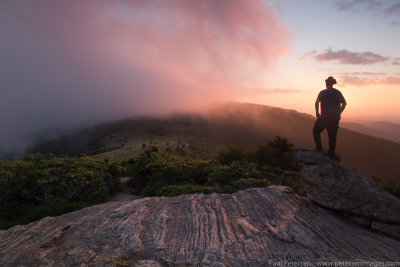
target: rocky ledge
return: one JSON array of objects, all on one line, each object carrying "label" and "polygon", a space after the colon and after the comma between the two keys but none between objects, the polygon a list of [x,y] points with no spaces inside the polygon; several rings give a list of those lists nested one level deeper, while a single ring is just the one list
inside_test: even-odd
[{"label": "rocky ledge", "polygon": [[302,149],[297,149],[296,154],[299,167],[302,185],[309,199],[321,206],[339,211],[347,215],[352,220],[370,228],[390,235],[400,240],[400,200],[385,192],[380,191],[376,185],[371,181],[365,178],[353,168],[342,164],[314,151]]},{"label": "rocky ledge", "polygon": [[[363,204],[353,205],[351,200],[342,201],[336,200],[330,195],[324,198],[323,193],[331,193],[326,186],[343,182],[341,177],[349,177],[348,171],[355,171],[338,163],[332,162],[320,155],[305,151],[297,151],[298,157],[308,160],[299,160],[302,179],[306,188],[311,187],[307,198],[295,194],[290,188],[281,186],[271,186],[264,188],[249,189],[232,194],[203,194],[183,195],[176,197],[163,197],[143,198],[132,201],[107,203],[86,208],[82,210],[56,217],[48,217],[36,222],[23,226],[17,226],[5,231],[0,231],[0,266],[194,266],[281,266],[285,263],[295,263],[316,264],[321,261],[362,261],[387,262],[400,261],[400,240],[373,230],[369,227],[363,227],[351,220],[347,213],[365,220],[377,221],[381,213],[369,213],[362,208]],[[321,176],[333,178],[328,184],[313,182],[304,178],[319,172]],[[396,227],[398,213],[390,215],[385,214],[384,219],[379,222]],[[361,187],[375,195],[377,190]],[[353,192],[349,191],[339,196],[344,198]],[[359,197],[354,196],[355,201],[365,201]],[[327,171],[319,171],[318,166]],[[395,212],[397,207],[390,206]],[[383,200],[388,196],[382,194]]]}]

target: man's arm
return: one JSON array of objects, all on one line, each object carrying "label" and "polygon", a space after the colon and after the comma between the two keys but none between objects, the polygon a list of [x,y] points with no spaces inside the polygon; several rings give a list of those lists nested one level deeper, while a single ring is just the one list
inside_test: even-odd
[{"label": "man's arm", "polygon": [[340,109],[341,113],[343,112],[347,104],[347,103],[343,96],[342,95],[341,105]]},{"label": "man's arm", "polygon": [[319,112],[319,108],[320,102],[319,96],[316,100],[315,104],[316,116],[318,118],[321,116]]}]

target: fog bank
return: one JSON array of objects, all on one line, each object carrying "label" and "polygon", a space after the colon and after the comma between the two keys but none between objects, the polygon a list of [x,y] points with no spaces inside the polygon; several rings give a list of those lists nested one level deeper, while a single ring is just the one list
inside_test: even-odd
[{"label": "fog bank", "polygon": [[104,0],[82,1],[75,0],[63,1],[41,0],[32,1],[4,0],[0,3],[0,86],[1,90],[0,111],[0,153],[13,152],[31,143],[34,133],[41,133],[36,138],[47,138],[72,128],[133,115],[166,113],[201,108],[211,102],[229,100],[257,87],[263,73],[269,71],[277,59],[288,51],[292,37],[277,18],[274,11],[264,0],[217,0],[187,1],[183,0],[109,1]]}]

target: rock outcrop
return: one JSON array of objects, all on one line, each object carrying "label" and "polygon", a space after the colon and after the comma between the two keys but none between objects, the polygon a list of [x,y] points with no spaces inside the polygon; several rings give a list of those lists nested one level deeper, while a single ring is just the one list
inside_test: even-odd
[{"label": "rock outcrop", "polygon": [[47,217],[39,221],[0,232],[0,266],[194,266],[281,266],[299,264],[306,266],[323,262],[351,261],[355,263],[363,261],[380,263],[400,261],[400,240],[359,225],[360,223],[369,226],[372,221],[375,230],[396,233],[399,221],[399,200],[379,191],[374,184],[369,182],[352,169],[311,151],[297,150],[296,154],[298,158],[302,182],[308,198],[297,195],[289,187],[277,186],[249,189],[230,194],[199,194],[164,197],[143,198],[130,201],[116,201],[90,207],[57,217]]},{"label": "rock outcrop", "polygon": [[17,226],[5,231],[0,231],[0,266],[114,266],[178,266],[182,264],[200,266],[266,266],[275,264],[279,261],[316,263],[320,261],[334,261],[338,260],[400,261],[400,241],[371,231],[356,224],[336,212],[323,208],[307,199],[296,194],[288,187],[270,186],[266,188],[249,189],[232,194],[205,194],[184,195],[169,198],[165,197],[144,198],[128,202],[111,202],[86,208],[82,210],[56,217],[48,217],[36,222],[23,226]]},{"label": "rock outcrop", "polygon": [[380,191],[376,185],[371,181],[365,178],[358,172],[352,168],[330,159],[322,154],[317,152],[303,149],[296,149],[296,155],[299,166],[301,180],[303,188],[310,200],[324,207],[340,211],[351,216],[351,219],[361,224],[370,226],[372,228],[391,235],[400,239],[400,200],[385,192]]}]

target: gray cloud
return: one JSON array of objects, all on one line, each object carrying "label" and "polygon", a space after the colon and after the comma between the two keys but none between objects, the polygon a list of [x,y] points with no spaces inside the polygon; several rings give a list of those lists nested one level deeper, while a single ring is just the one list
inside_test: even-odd
[{"label": "gray cloud", "polygon": [[400,58],[395,58],[394,62],[391,64],[395,65],[400,66]]},{"label": "gray cloud", "polygon": [[337,10],[342,11],[349,11],[347,10],[356,11],[373,10],[380,9],[383,5],[384,4],[380,1],[374,0],[342,0],[335,3],[336,5]]},{"label": "gray cloud", "polygon": [[383,62],[388,61],[389,57],[384,56],[371,52],[352,52],[345,49],[335,51],[329,48],[330,49],[325,50],[321,52],[314,51],[304,56],[307,57],[313,57],[316,61],[321,62],[334,61],[340,64],[364,65],[366,65]]},{"label": "gray cloud", "polygon": [[392,17],[396,19],[389,23],[393,26],[398,26],[400,17],[400,4],[398,0],[340,0],[342,1],[335,2],[335,6],[338,11],[349,12],[355,12],[357,13],[366,12],[384,17]]},{"label": "gray cloud", "polygon": [[383,75],[376,77],[370,78],[372,77],[367,77],[352,75],[341,75],[340,78],[341,82],[344,86],[348,86],[350,85],[360,87],[370,85],[396,85],[396,86],[400,85],[400,77],[393,76]]}]

